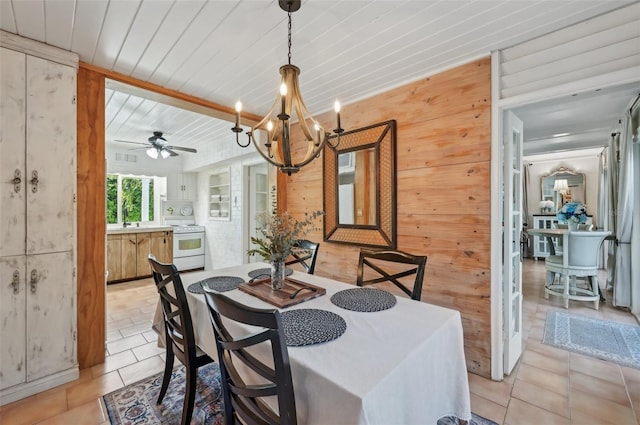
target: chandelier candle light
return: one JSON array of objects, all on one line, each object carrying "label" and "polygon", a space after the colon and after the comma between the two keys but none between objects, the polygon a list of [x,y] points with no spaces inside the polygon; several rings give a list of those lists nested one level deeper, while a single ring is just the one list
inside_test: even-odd
[{"label": "chandelier candle light", "polygon": [[[277,167],[282,172],[291,175],[320,155],[325,143],[332,143],[328,141],[331,132],[326,131],[317,120],[312,117],[302,99],[298,79],[300,72],[298,67],[291,64],[291,14],[300,9],[301,0],[279,0],[279,7],[288,13],[288,64],[281,66],[280,71],[282,82],[280,86],[280,93],[266,116],[247,133],[248,139],[245,145],[239,141],[239,134],[244,130],[240,127],[242,106],[240,100],[236,104],[235,126],[230,129],[236,134],[236,143],[242,147],[247,147],[252,142],[258,151],[268,162]],[[294,162],[292,158],[292,143],[290,139],[290,132],[291,120],[295,111],[297,122],[308,145],[305,156],[299,162]],[[345,131],[341,128],[340,115],[340,105],[337,100],[334,105],[337,128],[332,131],[338,135],[336,147],[340,140],[340,134]],[[256,130],[262,130],[266,132],[266,141],[262,144],[256,136]]]}]

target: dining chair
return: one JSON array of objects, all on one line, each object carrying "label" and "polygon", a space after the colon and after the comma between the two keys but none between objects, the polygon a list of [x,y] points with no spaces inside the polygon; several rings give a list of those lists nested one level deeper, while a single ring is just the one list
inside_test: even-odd
[{"label": "dining chair", "polygon": [[[579,223],[576,230],[582,230],[591,231],[595,229],[594,224]],[[563,251],[563,242],[562,238],[558,238],[556,245],[555,250],[556,255],[561,255]],[[556,223],[555,226],[558,229],[567,229],[569,228],[567,223]],[[548,243],[552,243],[552,239],[550,237]]]},{"label": "dining chair", "polygon": [[316,260],[320,243],[313,242],[305,239],[300,239],[294,246],[302,250],[298,252],[292,252],[293,259],[285,262],[286,265],[300,264],[308,274],[314,274]]},{"label": "dining chair", "polygon": [[159,263],[151,253],[148,258],[152,271],[154,280],[160,297],[164,318],[166,341],[166,353],[164,374],[161,388],[156,404],[161,404],[167,390],[173,372],[174,356],[186,367],[186,389],[183,406],[181,424],[185,425],[190,423],[193,411],[196,391],[197,371],[200,367],[213,362],[214,360],[197,348],[191,315],[184,288],[178,271],[174,264]]},{"label": "dining chair", "polygon": [[[594,307],[598,311],[600,296],[598,278],[598,255],[601,244],[610,233],[606,231],[577,231],[568,233],[567,238],[568,249],[561,255],[554,255],[546,258],[545,263],[547,274],[547,279],[544,290],[546,300],[549,295],[562,296],[564,300],[564,307],[568,308],[569,300],[573,300],[594,302]],[[578,286],[575,278],[589,277],[583,286]],[[558,283],[554,282],[556,273],[561,275]]]},{"label": "dining chair", "polygon": [[[275,424],[288,425],[297,423],[296,408],[289,359],[281,317],[278,309],[258,309],[243,305],[220,293],[205,289],[205,298],[213,328],[218,353],[223,391],[226,424]],[[259,327],[257,331],[248,335],[233,331],[234,327],[229,325],[229,319],[233,322]],[[267,362],[263,362],[254,355],[260,348],[271,351]],[[275,397],[278,408],[277,412],[265,402],[265,397]],[[256,373],[247,374],[249,370]]]},{"label": "dining chair", "polygon": [[[417,256],[402,251],[386,250],[375,250],[361,249],[359,256],[359,260],[357,272],[357,286],[362,286],[384,282],[390,282],[394,284],[414,300],[420,301],[422,292],[423,281],[427,258],[426,256]],[[398,279],[414,275],[412,288],[408,287],[408,283],[404,283]],[[376,272],[381,277],[369,278],[365,279],[365,273],[370,269]],[[400,267],[405,270],[398,271]]]}]

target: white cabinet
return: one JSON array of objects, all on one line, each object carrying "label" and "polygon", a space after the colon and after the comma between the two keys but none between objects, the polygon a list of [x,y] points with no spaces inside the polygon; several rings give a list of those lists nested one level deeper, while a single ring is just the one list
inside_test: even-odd
[{"label": "white cabinet", "polygon": [[[5,404],[78,378],[76,327],[77,316],[75,264],[76,117],[75,95],[76,91],[76,68],[26,54],[15,47],[16,37],[11,40],[12,49],[7,48],[3,37],[0,55],[0,178],[0,325],[0,404]],[[60,51],[60,57],[72,54]]]},{"label": "white cabinet", "polygon": [[196,200],[197,196],[197,174],[193,173],[179,173],[175,174],[170,174],[167,178],[167,200]]},{"label": "white cabinet", "polygon": [[230,174],[228,169],[211,174],[209,180],[209,218],[228,220],[230,219],[230,201],[231,197],[230,188]]},{"label": "white cabinet", "polygon": [[[547,237],[533,236],[533,254],[534,258],[545,258],[550,255],[550,251],[548,239]],[[557,217],[554,215],[533,215],[534,229],[550,229],[555,228],[558,221]],[[557,239],[553,237],[554,244],[557,246]]]}]

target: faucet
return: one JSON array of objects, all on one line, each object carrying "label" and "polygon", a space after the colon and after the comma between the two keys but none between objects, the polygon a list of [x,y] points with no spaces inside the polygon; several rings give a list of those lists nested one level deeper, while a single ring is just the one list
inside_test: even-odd
[{"label": "faucet", "polygon": [[128,215],[128,211],[127,207],[124,207],[123,210],[123,228],[125,228],[132,223],[127,222]]}]

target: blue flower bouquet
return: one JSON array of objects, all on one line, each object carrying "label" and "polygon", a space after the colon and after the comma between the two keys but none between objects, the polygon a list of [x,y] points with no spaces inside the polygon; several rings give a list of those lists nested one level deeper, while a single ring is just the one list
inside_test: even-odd
[{"label": "blue flower bouquet", "polygon": [[587,219],[586,205],[579,203],[574,202],[570,202],[563,205],[561,209],[558,211],[557,216],[559,223],[585,223]]}]

